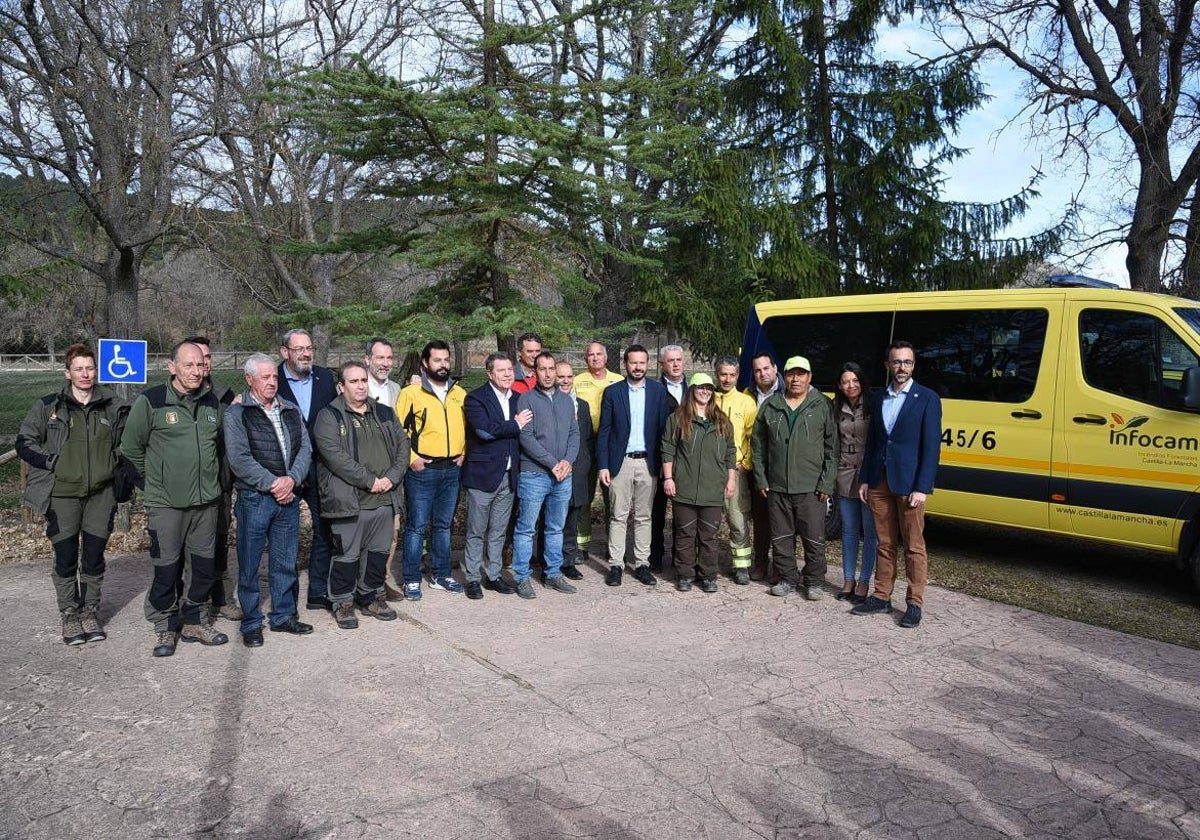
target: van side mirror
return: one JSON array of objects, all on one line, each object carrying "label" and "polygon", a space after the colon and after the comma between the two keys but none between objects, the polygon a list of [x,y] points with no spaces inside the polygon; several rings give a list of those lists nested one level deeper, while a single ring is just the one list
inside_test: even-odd
[{"label": "van side mirror", "polygon": [[1184,409],[1200,413],[1200,367],[1191,367],[1183,370],[1182,388]]}]

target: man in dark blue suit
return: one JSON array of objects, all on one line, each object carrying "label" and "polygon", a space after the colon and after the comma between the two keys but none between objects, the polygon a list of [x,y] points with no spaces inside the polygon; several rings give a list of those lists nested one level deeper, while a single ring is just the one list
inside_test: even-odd
[{"label": "man in dark blue suit", "polygon": [[632,512],[634,524],[634,577],[643,584],[653,587],[657,582],[649,567],[653,497],[659,476],[661,438],[671,410],[671,399],[663,384],[645,377],[649,354],[643,346],[635,344],[627,348],[624,355],[626,379],[605,389],[601,403],[601,414],[596,446],[599,481],[610,490],[611,507],[608,533],[609,569],[605,584],[618,587],[622,580],[628,520]]},{"label": "man in dark blue suit", "polygon": [[[338,396],[335,376],[329,369],[313,364],[314,350],[310,334],[302,329],[291,329],[284,334],[281,341],[280,354],[283,360],[278,367],[278,395],[300,407],[312,443],[312,425],[318,413]],[[333,609],[328,596],[328,579],[330,568],[330,546],[321,520],[319,495],[316,476],[318,459],[314,457],[302,490],[302,497],[309,509],[312,522],[312,542],[308,567],[307,609]]]},{"label": "man in dark blue suit", "polygon": [[[517,411],[518,396],[512,389],[514,378],[514,361],[507,353],[499,352],[488,356],[485,363],[488,382],[467,394],[463,407],[467,428],[467,447],[461,474],[461,484],[468,490],[467,529],[464,561],[465,593],[470,600],[482,599],[484,587],[500,594],[512,594],[515,590],[502,578],[502,554],[516,491],[520,460],[520,431],[532,418],[532,411]],[[483,570],[486,543],[487,563]]]},{"label": "man in dark blue suit", "polygon": [[859,615],[891,611],[890,601],[896,576],[898,544],[903,539],[908,586],[906,611],[900,623],[902,627],[913,628],[921,622],[927,574],[927,555],[923,532],[926,498],[933,492],[941,445],[941,403],[937,393],[916,383],[912,377],[916,357],[911,343],[898,340],[888,347],[886,366],[890,383],[877,395],[859,475],[859,496],[870,506],[879,537],[874,594],[850,611]]}]

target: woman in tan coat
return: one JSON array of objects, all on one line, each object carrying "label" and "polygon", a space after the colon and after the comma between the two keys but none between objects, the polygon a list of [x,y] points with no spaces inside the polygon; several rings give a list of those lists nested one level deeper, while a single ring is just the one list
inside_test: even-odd
[{"label": "woman in tan coat", "polygon": [[[870,397],[861,366],[848,361],[843,366],[834,400],[835,412],[840,437],[840,453],[835,492],[842,523],[843,586],[836,598],[858,604],[865,600],[875,564],[878,541],[871,511],[858,497],[858,474],[864,452],[871,410]],[[858,555],[860,540],[862,545],[862,563],[858,568]]]}]

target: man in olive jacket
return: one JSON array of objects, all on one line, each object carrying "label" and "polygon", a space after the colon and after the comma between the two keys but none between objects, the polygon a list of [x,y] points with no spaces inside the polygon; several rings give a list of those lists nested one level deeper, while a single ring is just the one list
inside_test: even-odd
[{"label": "man in olive jacket", "polygon": [[144,496],[154,573],[145,603],[146,618],[154,625],[157,636],[153,656],[171,656],[175,652],[177,631],[183,641],[212,645],[226,644],[228,637],[211,627],[207,607],[214,582],[214,564],[218,506],[222,493],[220,475],[221,431],[224,407],[204,383],[205,371],[201,347],[183,341],[174,347],[168,364],[171,380],[145,391],[133,404],[121,439],[121,450],[144,479]]},{"label": "man in olive jacket", "polygon": [[346,362],[339,371],[339,397],[320,410],[312,427],[318,465],[317,475],[322,516],[327,521],[332,552],[328,588],[335,620],[341,629],[357,629],[356,605],[366,614],[387,622],[398,617],[385,598],[386,563],[394,540],[393,518],[399,502],[397,489],[407,469],[410,457],[410,443],[392,408],[376,402],[368,396],[368,372],[363,362]]},{"label": "man in olive jacket", "polygon": [[[756,488],[767,501],[772,543],[781,580],[770,589],[771,594],[782,596],[792,593],[802,579],[804,598],[817,601],[824,596],[821,588],[826,572],[824,525],[827,501],[834,491],[838,458],[838,431],[831,401],[811,385],[811,369],[807,359],[796,355],[786,361],[784,375],[784,390],[769,397],[758,410],[751,445]],[[805,559],[802,576],[798,568],[795,551],[795,538],[800,535]]]}]

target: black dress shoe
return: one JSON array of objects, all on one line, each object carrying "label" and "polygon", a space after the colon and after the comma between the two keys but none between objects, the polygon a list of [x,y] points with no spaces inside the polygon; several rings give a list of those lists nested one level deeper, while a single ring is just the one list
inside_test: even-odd
[{"label": "black dress shoe", "polygon": [[581,580],[583,577],[582,573],[579,571],[575,565],[565,565],[561,567],[561,572],[563,576],[571,580]]},{"label": "black dress shoe", "polygon": [[495,579],[485,577],[482,583],[482,587],[502,595],[510,595],[515,593],[515,590],[502,576]]},{"label": "black dress shoe", "polygon": [[636,580],[647,586],[655,586],[658,582],[648,566],[642,566],[635,569],[633,575]]},{"label": "black dress shoe", "polygon": [[613,587],[620,586],[622,581],[623,571],[621,567],[616,565],[610,567],[605,579],[606,585]]},{"label": "black dress shoe", "polygon": [[255,648],[262,647],[264,643],[263,633],[260,628],[244,633],[242,639],[244,646],[248,648]]},{"label": "black dress shoe", "polygon": [[313,633],[313,626],[309,624],[301,622],[296,615],[293,615],[279,625],[270,627],[271,631],[276,632],[284,632],[296,635],[305,635]]},{"label": "black dress shoe", "polygon": [[473,600],[478,600],[484,597],[480,582],[476,581],[466,581],[464,585],[464,590],[467,598]]},{"label": "black dress shoe", "polygon": [[853,590],[848,591],[842,591],[838,592],[835,596],[835,600],[844,601],[851,601],[853,597]]},{"label": "black dress shoe", "polygon": [[322,596],[314,596],[310,595],[307,599],[306,604],[306,609],[311,610],[321,610],[332,611],[333,607],[332,601],[328,597]]}]

